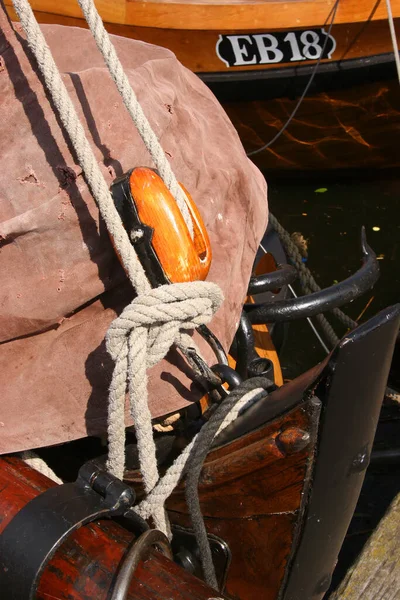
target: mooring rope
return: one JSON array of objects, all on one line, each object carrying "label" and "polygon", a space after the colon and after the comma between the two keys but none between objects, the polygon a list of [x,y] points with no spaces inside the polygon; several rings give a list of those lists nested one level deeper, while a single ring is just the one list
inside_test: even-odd
[{"label": "mooring rope", "polygon": [[209,422],[207,427],[203,427],[199,433],[188,462],[185,489],[186,499],[189,510],[196,539],[199,548],[203,571],[206,582],[217,590],[218,585],[210,546],[200,504],[198,489],[201,471],[208,452],[217,434],[226,427],[225,421],[231,422],[237,415],[241,407],[254,400],[258,396],[266,394],[266,389],[272,385],[273,381],[262,377],[258,377],[246,380],[232,391],[224,402],[218,408]]},{"label": "mooring rope", "polygon": [[32,468],[47,477],[51,480],[58,484],[62,484],[63,482],[54,472],[41,457],[38,456],[35,452],[31,451],[25,451],[20,454],[22,460]]},{"label": "mooring rope", "polygon": [[174,197],[193,238],[193,226],[183,192],[172,170],[169,162],[154,131],[145,115],[120,61],[106,29],[93,1],[94,0],[78,0],[80,6],[92,34],[108,68],[110,74],[136,127],[164,182]]},{"label": "mooring rope", "polygon": [[[109,190],[47,44],[34,15],[28,0],[13,0],[13,5],[25,32],[28,44],[34,55],[61,120],[69,136],[80,165],[130,280],[138,295],[132,303],[111,326],[107,338],[107,347],[115,363],[110,390],[108,424],[109,442],[108,469],[119,478],[123,477],[125,461],[125,420],[124,413],[126,390],[128,383],[131,414],[137,420],[138,450],[142,474],[146,491],[150,492],[158,480],[158,470],[151,421],[151,415],[148,407],[147,368],[163,358],[171,345],[175,342],[189,360],[187,335],[180,329],[187,330],[208,322],[223,300],[222,293],[217,285],[207,282],[192,282],[181,284],[173,284],[152,290],[145,273],[120,219]],[[103,56],[108,56],[113,76],[122,86],[120,91],[129,107],[136,116],[135,125],[140,128],[145,142],[160,162],[157,166],[168,173],[168,169],[163,166],[159,147],[154,146],[155,134],[139,109],[136,97],[126,89],[126,81],[120,74],[122,69],[108,36],[101,35],[94,7],[90,12],[93,18],[93,26],[102,40]],[[152,514],[155,526],[168,533],[163,505],[157,505]],[[169,184],[174,189],[176,179],[169,177]],[[196,346],[190,341],[190,347]]]},{"label": "mooring rope", "polygon": [[[145,490],[148,495],[156,484],[159,478],[150,410],[148,404],[147,379],[147,369],[158,363],[166,354],[173,343],[181,344],[181,330],[192,330],[199,325],[208,323],[223,300],[218,285],[210,283],[206,286],[200,281],[196,282],[161,286],[144,295],[139,295],[110,326],[106,336],[107,349],[116,364],[110,388],[109,411],[109,438],[116,441],[116,451],[110,454],[108,460],[108,469],[122,479],[124,470],[125,457],[119,442],[120,438],[125,440],[125,422],[122,398],[124,398],[128,378],[131,413],[135,426],[140,466],[143,477]],[[168,531],[163,506],[154,504],[152,515],[157,527],[166,533]]]},{"label": "mooring rope", "polygon": [[101,215],[112,238],[116,249],[123,263],[129,278],[136,290],[149,291],[151,288],[141,264],[138,259],[116,209],[107,184],[88,141],[73,104],[66,89],[52,55],[33,13],[28,0],[13,0],[14,8],[19,18],[26,35],[28,44],[35,57],[49,92],[59,114],[62,123],[70,138],[79,162],[98,205]]},{"label": "mooring rope", "polygon": [[[150,493],[135,509],[142,517],[146,519],[152,514],[153,506],[164,503],[178,484],[185,472],[188,459],[197,441],[199,434],[197,434],[169,468]],[[236,419],[237,415],[248,402],[258,396],[259,393],[265,391],[260,388],[245,394],[238,403],[232,406],[232,410],[226,417],[217,433],[218,434]],[[214,419],[218,419],[220,414],[216,411],[208,422],[204,425],[201,431],[206,430],[210,425]],[[221,406],[225,404],[227,400],[224,400]]]}]

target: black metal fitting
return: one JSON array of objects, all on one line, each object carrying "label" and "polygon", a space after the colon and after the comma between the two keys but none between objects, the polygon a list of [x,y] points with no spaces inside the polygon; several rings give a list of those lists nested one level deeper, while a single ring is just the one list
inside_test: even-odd
[{"label": "black metal fitting", "polygon": [[149,527],[145,521],[131,509],[135,499],[134,491],[112,475],[101,470],[94,463],[89,462],[80,469],[76,482],[56,486],[50,488],[26,504],[7,525],[0,536],[0,586],[2,597],[12,600],[34,600],[40,577],[52,557],[64,541],[76,530],[82,526],[98,519],[123,515],[132,530],[141,532]]},{"label": "black metal fitting", "polygon": [[226,353],[220,341],[215,335],[205,324],[199,325],[196,329],[198,332],[208,344],[212,349],[216,357],[219,364],[228,365],[228,358]]},{"label": "black metal fitting", "polygon": [[[221,384],[217,388],[217,390],[223,398],[228,395],[229,391],[237,387],[242,383],[242,379],[239,374],[236,370],[227,365],[216,364],[211,367],[211,370],[221,379]],[[223,383],[228,383],[228,390],[223,387]]]},{"label": "black metal fitting", "polygon": [[271,360],[267,358],[255,357],[248,365],[247,374],[249,378],[252,377],[267,377],[272,380],[274,379],[274,366]]},{"label": "black metal fitting", "polygon": [[[151,286],[154,287],[170,283],[161,263],[153,247],[152,242],[154,231],[151,227],[143,223],[140,219],[133,195],[132,197],[129,179],[134,169],[131,169],[113,181],[110,189],[114,203],[126,231],[150,282]],[[156,169],[152,169],[157,173]]]},{"label": "black metal fitting", "polygon": [[227,365],[220,364],[216,364],[211,367],[212,371],[220,377],[222,383],[227,383],[230,389],[237,387],[242,383],[242,379],[235,369]]},{"label": "black metal fitting", "polygon": [[361,242],[363,257],[363,265],[357,272],[340,283],[315,293],[293,299],[272,302],[267,304],[246,304],[245,308],[250,320],[254,324],[289,321],[325,313],[352,301],[371,288],[376,282],[379,276],[379,266],[375,254],[366,241],[365,229],[363,226],[361,234]]},{"label": "black metal fitting", "polygon": [[[173,536],[171,543],[175,562],[190,573],[201,579],[203,578],[203,573],[201,563],[201,556],[194,531],[174,524],[171,527]],[[221,538],[208,532],[207,536],[218,583],[218,588],[223,590],[232,556],[230,549],[226,542]]]},{"label": "black metal fitting", "polygon": [[273,364],[269,359],[260,357],[255,348],[255,342],[253,329],[248,315],[243,310],[240,320],[238,329],[235,336],[236,342],[237,357],[236,370],[243,379],[247,379],[249,377],[264,376],[274,380],[274,373]]},{"label": "black metal fitting", "polygon": [[131,581],[140,562],[148,558],[150,550],[154,547],[158,547],[162,553],[173,561],[173,554],[167,537],[161,531],[154,529],[149,530],[143,533],[138,539],[134,540],[123,559],[122,563],[119,567],[117,576],[114,585],[112,594],[109,600],[126,600],[128,594]]},{"label": "black metal fitting", "polygon": [[88,462],[82,466],[78,474],[76,485],[83,487],[89,486],[95,492],[104,498],[104,500],[113,516],[123,515],[133,504],[135,500],[135,494],[134,490],[118,479],[109,473],[101,469],[92,462]]},{"label": "black metal fitting", "polygon": [[258,276],[251,276],[248,288],[248,295],[254,295],[262,293],[281,289],[283,286],[291,284],[298,276],[296,268],[287,264],[279,265],[278,270]]}]

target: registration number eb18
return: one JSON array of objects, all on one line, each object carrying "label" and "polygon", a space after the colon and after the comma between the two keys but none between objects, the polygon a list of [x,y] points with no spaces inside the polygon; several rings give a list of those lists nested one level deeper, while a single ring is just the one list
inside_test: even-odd
[{"label": "registration number eb18", "polygon": [[229,67],[241,67],[251,65],[258,65],[316,60],[321,57],[330,59],[337,45],[332,35],[328,35],[323,28],[319,29],[299,30],[285,32],[263,33],[220,35],[216,48],[218,57]]}]

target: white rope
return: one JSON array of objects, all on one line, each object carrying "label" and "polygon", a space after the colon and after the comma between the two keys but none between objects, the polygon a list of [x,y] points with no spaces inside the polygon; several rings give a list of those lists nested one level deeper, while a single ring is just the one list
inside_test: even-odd
[{"label": "white rope", "polygon": [[[35,18],[28,0],[13,0],[13,4],[26,34],[28,44],[34,54],[48,89],[73,146],[82,169],[130,280],[139,295],[111,326],[107,338],[107,347],[115,363],[110,389],[108,429],[110,441],[108,467],[113,473],[122,479],[125,462],[125,431],[124,408],[126,389],[128,383],[131,413],[135,421],[141,467],[146,491],[150,492],[158,480],[158,470],[151,421],[151,416],[147,401],[147,379],[146,370],[164,357],[170,346],[175,342],[187,356],[188,335],[179,330],[192,329],[198,325],[209,322],[222,301],[222,293],[214,283],[196,282],[166,286],[152,290],[120,219],[108,188],[47,44]],[[91,12],[97,34],[103,41],[101,45],[103,55],[109,57],[110,69],[131,114],[147,146],[159,162],[158,167],[168,179],[167,183],[174,191],[177,184],[169,167],[164,164],[156,138],[142,112],[133,91],[127,90],[121,66],[108,37],[99,33],[99,18],[93,6]],[[155,507],[152,515],[156,526],[168,534],[168,529],[163,508]]]},{"label": "white rope", "polygon": [[391,0],[386,0],[386,4],[388,16],[388,19],[393,48],[394,55],[396,66],[399,83],[400,83],[400,62],[399,49],[395,30],[393,14],[392,13]]},{"label": "white rope", "polygon": [[100,169],[71,100],[66,89],[54,60],[30,6],[28,0],[13,0],[13,4],[26,34],[28,44],[36,58],[37,62],[53,101],[58,111],[61,121],[69,136],[86,179],[99,206],[100,212],[113,239],[115,247],[123,263],[129,278],[135,288],[141,291],[150,290],[150,285],[133,248],[116,209],[106,182]]},{"label": "white rope", "polygon": [[[148,495],[158,482],[159,478],[150,409],[148,404],[147,369],[161,361],[174,343],[183,350],[188,347],[186,330],[192,330],[199,325],[208,323],[223,301],[223,296],[218,286],[209,282],[198,281],[194,282],[161,286],[137,297],[132,302],[110,326],[106,336],[107,350],[115,362],[115,366],[109,392],[108,421],[108,454],[107,469],[117,477],[123,478],[125,462],[125,394],[128,383],[130,410],[135,426],[140,468],[142,474],[145,491]],[[168,535],[169,527],[163,503],[153,504],[152,516],[155,527]],[[191,341],[191,346],[196,345]]]},{"label": "white rope", "polygon": [[[201,433],[203,437],[207,431],[211,430],[220,417],[218,409],[203,427],[200,433],[196,435],[190,443],[176,459],[146,498],[137,506],[135,506],[135,511],[146,520],[153,513],[156,508],[164,507],[165,502],[171,494],[185,473],[188,464],[188,460],[191,455]],[[213,436],[213,440],[229,425],[234,421],[241,410],[259,394],[264,393],[264,389],[260,388],[256,388],[243,395],[237,403],[230,407],[230,411],[224,418],[217,431]]]},{"label": "white rope", "polygon": [[59,485],[63,484],[63,482],[54,472],[47,464],[45,461],[32,451],[23,451],[21,455],[22,460],[32,468],[44,475]]},{"label": "white rope", "polygon": [[[151,414],[148,405],[147,380],[147,369],[159,362],[166,354],[174,342],[179,344],[181,340],[181,330],[191,330],[198,326],[209,322],[222,301],[222,294],[216,284],[203,282],[192,282],[158,287],[143,295],[139,295],[111,325],[106,337],[107,350],[115,362],[115,368],[110,389],[109,416],[109,445],[108,470],[118,477],[122,479],[125,461],[124,448],[120,443],[121,436],[125,437],[124,409],[126,384],[128,376],[130,409],[135,426],[140,464],[146,493],[150,493],[159,479],[157,464],[153,458],[156,453],[152,430]],[[157,509],[153,515],[157,527],[165,531],[162,515],[163,511]]]},{"label": "white rope", "polygon": [[193,224],[186,203],[184,193],[179,185],[168,160],[154,131],[145,115],[114,48],[93,0],[78,0],[79,4],[93,36],[125,105],[162,179],[174,197],[189,229],[191,235],[193,238]]}]

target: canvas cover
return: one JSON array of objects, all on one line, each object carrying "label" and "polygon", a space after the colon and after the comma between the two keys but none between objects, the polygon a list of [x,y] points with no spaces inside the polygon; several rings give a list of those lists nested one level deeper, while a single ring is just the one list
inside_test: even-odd
[{"label": "canvas cover", "polygon": [[[0,453],[51,445],[102,432],[106,430],[107,392],[113,365],[105,349],[104,336],[111,321],[131,299],[134,293],[114,252],[96,206],[39,77],[33,56],[26,54],[26,45],[19,26],[12,28],[0,6],[1,26],[0,49],[0,277]],[[156,132],[178,178],[192,194],[209,230],[214,259],[208,278],[222,287],[226,301],[210,325],[227,350],[235,332],[257,247],[267,224],[266,182],[256,167],[248,160],[235,131],[217,100],[200,80],[181,65],[169,50],[113,35],[113,43],[144,110]],[[88,30],[49,25],[42,28],[107,182],[136,165],[153,165],[121,100]],[[149,371],[150,408],[154,417],[173,412],[200,398],[201,390],[191,381],[190,370],[176,351],[171,351],[164,361]],[[201,343],[208,360],[214,361],[212,352]]]}]

